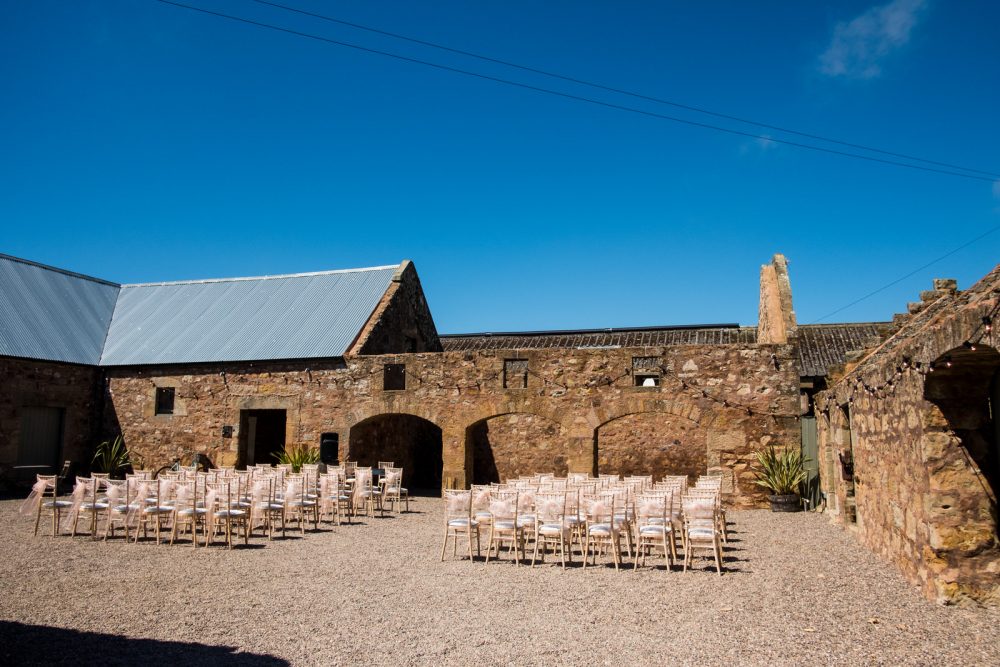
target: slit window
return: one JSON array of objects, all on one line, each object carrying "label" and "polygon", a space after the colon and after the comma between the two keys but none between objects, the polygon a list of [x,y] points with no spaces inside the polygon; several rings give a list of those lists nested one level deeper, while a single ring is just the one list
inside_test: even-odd
[{"label": "slit window", "polygon": [[387,391],[402,390],[406,389],[406,379],[405,364],[384,364],[383,389]]},{"label": "slit window", "polygon": [[503,382],[503,388],[507,389],[518,388],[527,388],[528,384],[528,361],[525,359],[504,359]]},{"label": "slit window", "polygon": [[633,357],[632,362],[632,372],[634,380],[634,386],[639,387],[656,387],[660,386],[661,378],[661,361],[660,357]]},{"label": "slit window", "polygon": [[157,387],[155,394],[155,414],[160,415],[170,415],[174,414],[175,388],[171,387]]}]

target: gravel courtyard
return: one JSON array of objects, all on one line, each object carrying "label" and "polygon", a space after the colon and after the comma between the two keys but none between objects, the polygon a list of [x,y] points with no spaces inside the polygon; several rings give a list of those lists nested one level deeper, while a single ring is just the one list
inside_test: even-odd
[{"label": "gravel courtyard", "polygon": [[731,511],[732,534],[722,578],[701,561],[696,572],[575,567],[566,571],[550,563],[533,569],[500,562],[439,561],[442,516],[440,500],[420,498],[410,505],[413,513],[332,528],[269,543],[258,538],[249,547],[234,550],[92,542],[89,538],[32,538],[31,521],[17,514],[17,501],[0,501],[0,664],[130,664],[140,660],[152,663],[279,665],[382,664],[663,664],[795,665],[808,664],[1000,664],[1000,611],[942,608],[927,601],[898,575],[821,515]]}]

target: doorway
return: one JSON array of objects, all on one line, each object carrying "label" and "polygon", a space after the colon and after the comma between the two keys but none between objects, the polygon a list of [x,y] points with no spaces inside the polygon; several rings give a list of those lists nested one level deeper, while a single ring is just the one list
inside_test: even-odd
[{"label": "doorway", "polygon": [[278,409],[256,409],[254,410],[242,410],[240,414],[239,461],[241,466],[252,465],[272,465],[278,462],[276,455],[285,450],[286,438],[286,411]]},{"label": "doorway", "polygon": [[62,449],[64,417],[65,412],[64,408],[42,407],[24,407],[21,411],[21,426],[20,441],[17,459],[17,466],[37,466],[47,468],[36,472],[52,473],[58,470],[59,459]]}]

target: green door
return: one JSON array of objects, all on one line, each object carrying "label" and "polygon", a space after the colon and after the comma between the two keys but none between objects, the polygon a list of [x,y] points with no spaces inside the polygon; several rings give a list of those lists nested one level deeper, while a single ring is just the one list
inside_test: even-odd
[{"label": "green door", "polygon": [[809,501],[809,508],[816,508],[821,500],[820,489],[820,468],[819,464],[816,417],[801,417],[801,431],[802,453],[805,460],[806,479],[803,485],[803,497]]}]

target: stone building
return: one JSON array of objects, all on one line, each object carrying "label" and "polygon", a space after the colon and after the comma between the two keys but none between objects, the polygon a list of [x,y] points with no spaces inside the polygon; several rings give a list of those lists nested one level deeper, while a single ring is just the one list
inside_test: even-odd
[{"label": "stone building", "polygon": [[829,389],[816,395],[822,480],[830,511],[841,523],[854,529],[865,544],[894,563],[931,598],[947,603],[975,602],[1000,605],[1000,546],[997,534],[997,495],[1000,488],[1000,423],[995,418],[1000,399],[1000,356],[994,325],[1000,305],[1000,265],[969,290],[957,291],[955,281],[940,280],[903,314],[896,317],[897,332],[838,369]]},{"label": "stone building", "polygon": [[371,463],[388,459],[404,465],[409,486],[433,490],[539,471],[701,474],[712,469],[725,473],[732,500],[737,505],[761,504],[748,467],[754,450],[764,445],[799,446],[802,369],[820,359],[843,361],[846,352],[872,336],[871,325],[796,326],[786,263],[780,254],[761,270],[760,326],[719,325],[439,336],[413,264],[298,275],[121,286],[6,256],[0,257],[4,314],[0,345],[4,382],[0,394],[0,464],[8,476],[72,459],[85,467],[96,442],[120,431],[130,450],[152,468],[202,452],[217,464],[270,462],[275,451],[293,445],[323,446],[325,455]]}]

